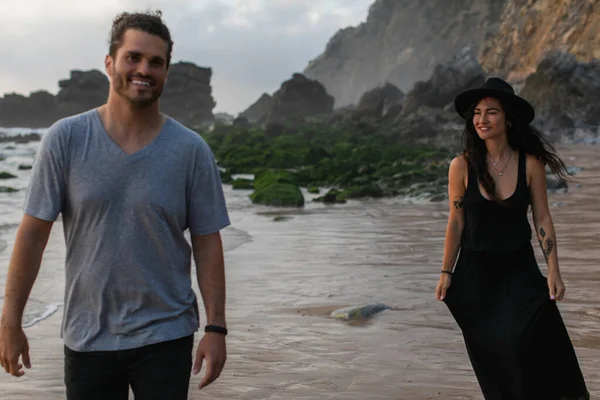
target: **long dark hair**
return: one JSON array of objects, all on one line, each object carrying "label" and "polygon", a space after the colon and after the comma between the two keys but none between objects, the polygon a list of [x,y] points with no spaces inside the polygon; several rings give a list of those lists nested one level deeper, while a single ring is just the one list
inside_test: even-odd
[{"label": "long dark hair", "polygon": [[[501,104],[505,114],[505,119],[507,123],[507,140],[510,147],[524,153],[532,155],[541,160],[546,167],[547,165],[555,176],[566,181],[572,176],[552,145],[539,130],[517,118],[509,103],[497,99]],[[475,171],[478,179],[492,200],[502,203],[495,195],[495,182],[489,172],[487,162],[487,148],[484,141],[478,135],[473,123],[474,110],[479,102],[478,100],[469,108],[462,137],[463,152],[469,164]]]}]

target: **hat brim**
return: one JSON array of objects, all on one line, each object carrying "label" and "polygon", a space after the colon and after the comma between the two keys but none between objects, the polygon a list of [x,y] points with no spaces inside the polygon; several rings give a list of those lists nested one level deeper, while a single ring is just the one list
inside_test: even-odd
[{"label": "hat brim", "polygon": [[476,89],[472,89],[461,93],[455,98],[454,103],[455,109],[460,116],[464,119],[470,118],[467,113],[474,103],[485,97],[492,97],[497,98],[503,102],[511,105],[512,110],[521,121],[529,124],[535,119],[535,112],[533,106],[527,101],[519,96],[502,91],[487,88],[480,88]]}]

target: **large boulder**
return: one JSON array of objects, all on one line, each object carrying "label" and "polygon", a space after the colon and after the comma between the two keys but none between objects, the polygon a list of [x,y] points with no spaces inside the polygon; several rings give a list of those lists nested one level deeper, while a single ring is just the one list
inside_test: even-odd
[{"label": "large boulder", "polygon": [[265,170],[256,174],[254,184],[254,189],[260,190],[277,183],[283,183],[287,184],[298,185],[298,181],[296,176],[290,172],[278,170]]},{"label": "large boulder", "polygon": [[442,108],[452,102],[460,92],[480,86],[485,82],[486,75],[471,48],[465,47],[457,54],[447,61],[436,66],[429,80],[417,82],[414,87],[408,94],[405,99],[403,106],[402,114],[406,115],[416,111],[419,107],[424,106],[436,108]]},{"label": "large boulder", "polygon": [[170,69],[167,82],[161,98],[161,108],[167,114],[185,125],[196,127],[208,125],[214,121],[213,110],[216,104],[212,96],[211,80],[212,74],[212,69],[200,67],[188,62],[181,62],[170,65]]},{"label": "large boulder", "polygon": [[317,81],[306,78],[303,74],[294,73],[292,78],[282,83],[280,89],[273,94],[271,107],[268,114],[268,120],[272,122],[308,117],[329,115],[333,112],[334,98],[328,94],[323,85]]},{"label": "large boulder", "polygon": [[60,118],[79,113],[99,106],[106,102],[109,89],[109,81],[106,75],[97,70],[82,71],[78,70],[70,71],[70,78],[59,81],[60,90],[56,96],[56,101],[57,105],[56,116]]},{"label": "large boulder", "polygon": [[385,85],[365,92],[361,97],[355,109],[355,114],[362,116],[368,116],[376,118],[379,118],[390,113],[396,106],[400,105],[404,97],[404,93],[394,85],[390,83],[386,83]]},{"label": "large boulder", "polygon": [[276,170],[266,170],[256,174],[254,184],[255,191],[250,196],[252,203],[270,206],[285,207],[302,207],[306,203],[302,192],[298,184],[297,178],[289,172]]},{"label": "large boulder", "polygon": [[575,56],[562,52],[554,52],[546,56],[539,65],[536,72],[530,75],[526,80],[520,95],[531,102],[536,110],[536,118],[534,124],[544,130],[553,139],[569,140],[579,130],[597,130],[600,125],[600,59],[587,63],[578,62]]},{"label": "large boulder", "polygon": [[305,201],[302,192],[298,186],[286,183],[275,183],[275,184],[253,192],[250,196],[253,203],[267,206],[282,207],[304,207]]}]

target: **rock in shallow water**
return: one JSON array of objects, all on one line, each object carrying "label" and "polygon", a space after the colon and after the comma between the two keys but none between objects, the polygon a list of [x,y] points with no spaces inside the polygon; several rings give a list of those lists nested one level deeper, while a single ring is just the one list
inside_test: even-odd
[{"label": "rock in shallow water", "polygon": [[374,315],[390,308],[386,305],[382,303],[371,303],[357,306],[353,306],[334,310],[331,314],[332,317],[338,319],[348,321],[354,321],[366,319],[370,318]]}]

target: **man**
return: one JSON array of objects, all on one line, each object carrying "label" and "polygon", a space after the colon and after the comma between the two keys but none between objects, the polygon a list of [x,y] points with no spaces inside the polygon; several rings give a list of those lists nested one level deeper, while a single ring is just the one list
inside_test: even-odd
[{"label": "man", "polygon": [[[206,372],[198,387],[207,386],[219,376],[226,359],[225,285],[223,254],[220,230],[230,224],[218,170],[213,154],[202,137],[159,112],[159,100],[167,75],[173,43],[168,29],[158,13],[120,14],[113,22],[109,54],[105,58],[106,71],[110,78],[110,89],[107,102],[98,108],[57,121],[43,137],[36,158],[24,207],[25,214],[18,230],[9,269],[0,328],[0,363],[6,372],[18,377],[23,375],[22,366],[31,367],[27,339],[21,326],[24,307],[37,275],[53,222],[62,213],[66,246],[66,287],[62,333],[65,343],[65,382],[68,400],[127,399],[130,386],[138,400],[187,399],[191,368],[196,375],[206,361]],[[196,263],[198,283],[207,314],[207,324],[193,363],[193,335],[200,325],[197,300],[191,285],[191,257]],[[186,228],[191,234],[191,247],[184,236]]]}]

